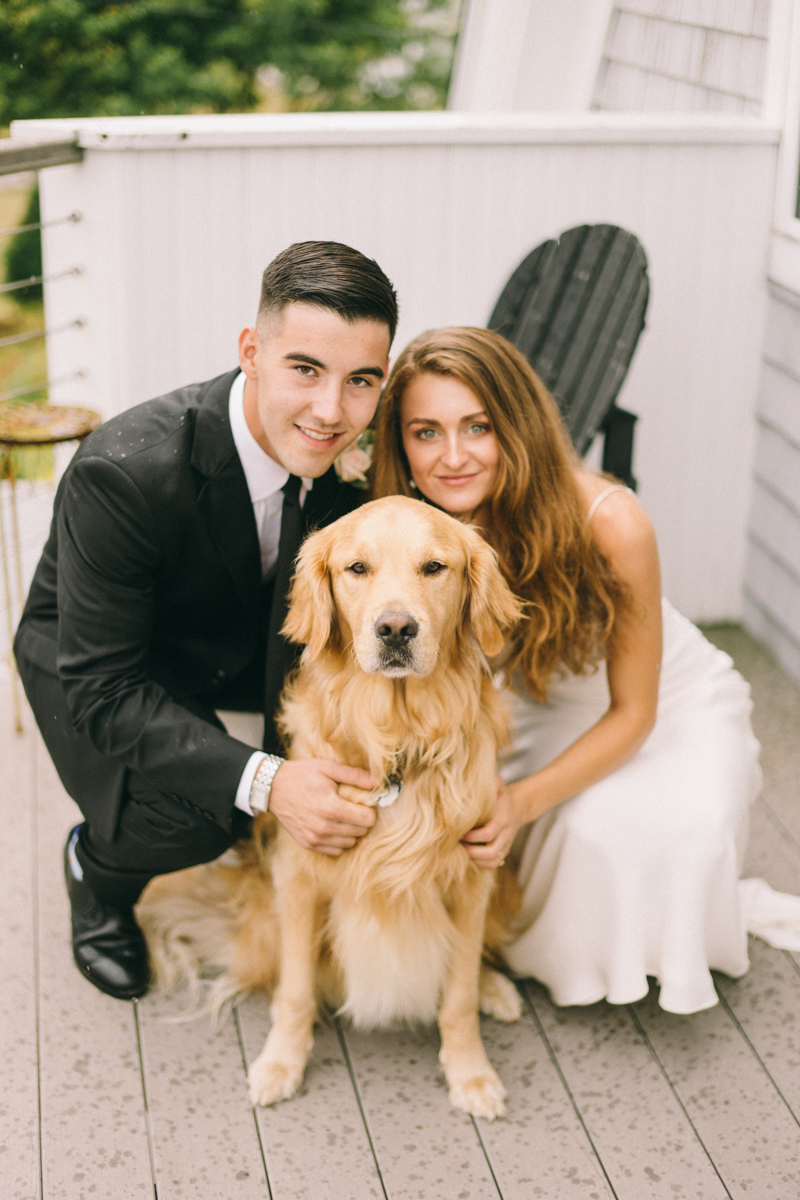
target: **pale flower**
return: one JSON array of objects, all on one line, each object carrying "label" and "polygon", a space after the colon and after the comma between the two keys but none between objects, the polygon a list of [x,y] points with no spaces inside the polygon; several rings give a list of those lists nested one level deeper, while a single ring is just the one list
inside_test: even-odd
[{"label": "pale flower", "polygon": [[366,472],[370,466],[371,462],[370,456],[356,444],[342,453],[336,460],[335,465],[338,476],[343,482],[366,481]]}]

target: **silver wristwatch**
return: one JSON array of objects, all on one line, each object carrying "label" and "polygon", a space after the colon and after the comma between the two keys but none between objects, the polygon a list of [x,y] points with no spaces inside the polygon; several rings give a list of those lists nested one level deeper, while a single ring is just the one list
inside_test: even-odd
[{"label": "silver wristwatch", "polygon": [[286,760],[276,755],[266,753],[257,771],[252,784],[249,796],[250,806],[253,813],[263,813],[268,811],[270,794],[273,781],[278,769]]}]

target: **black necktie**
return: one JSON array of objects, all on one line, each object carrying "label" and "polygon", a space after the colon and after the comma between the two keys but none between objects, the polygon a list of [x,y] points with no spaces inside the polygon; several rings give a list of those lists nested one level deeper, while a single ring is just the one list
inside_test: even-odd
[{"label": "black necktie", "polygon": [[281,743],[275,724],[275,717],[285,677],[295,660],[296,653],[292,645],[280,633],[288,609],[287,596],[294,569],[295,560],[302,541],[303,525],[300,497],[301,478],[291,475],[282,489],[284,495],[277,564],[268,630],[265,675],[265,723],[263,749],[269,753],[282,753]]}]

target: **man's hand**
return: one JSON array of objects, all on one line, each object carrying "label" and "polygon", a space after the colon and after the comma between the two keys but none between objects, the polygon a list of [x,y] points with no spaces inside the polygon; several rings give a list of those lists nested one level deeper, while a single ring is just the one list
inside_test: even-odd
[{"label": "man's hand", "polygon": [[526,821],[519,811],[521,805],[516,803],[512,788],[507,787],[502,779],[497,777],[497,801],[495,811],[489,822],[483,826],[470,831],[462,840],[469,855],[477,864],[488,869],[495,869],[504,863],[518,829]]},{"label": "man's hand", "polygon": [[328,760],[287,760],[278,769],[273,779],[268,809],[303,848],[335,856],[355,845],[358,838],[364,835],[376,821],[374,808],[340,798],[336,786],[341,783],[373,792],[380,784],[367,771]]}]

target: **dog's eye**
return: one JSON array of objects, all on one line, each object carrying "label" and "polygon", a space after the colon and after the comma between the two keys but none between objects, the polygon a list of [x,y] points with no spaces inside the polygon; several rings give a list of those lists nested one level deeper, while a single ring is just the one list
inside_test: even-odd
[{"label": "dog's eye", "polygon": [[434,560],[424,564],[422,568],[422,573],[429,576],[439,574],[447,569],[445,564]]},{"label": "dog's eye", "polygon": [[349,565],[346,569],[356,575],[364,575],[367,571],[367,566],[362,562],[359,561]]}]

